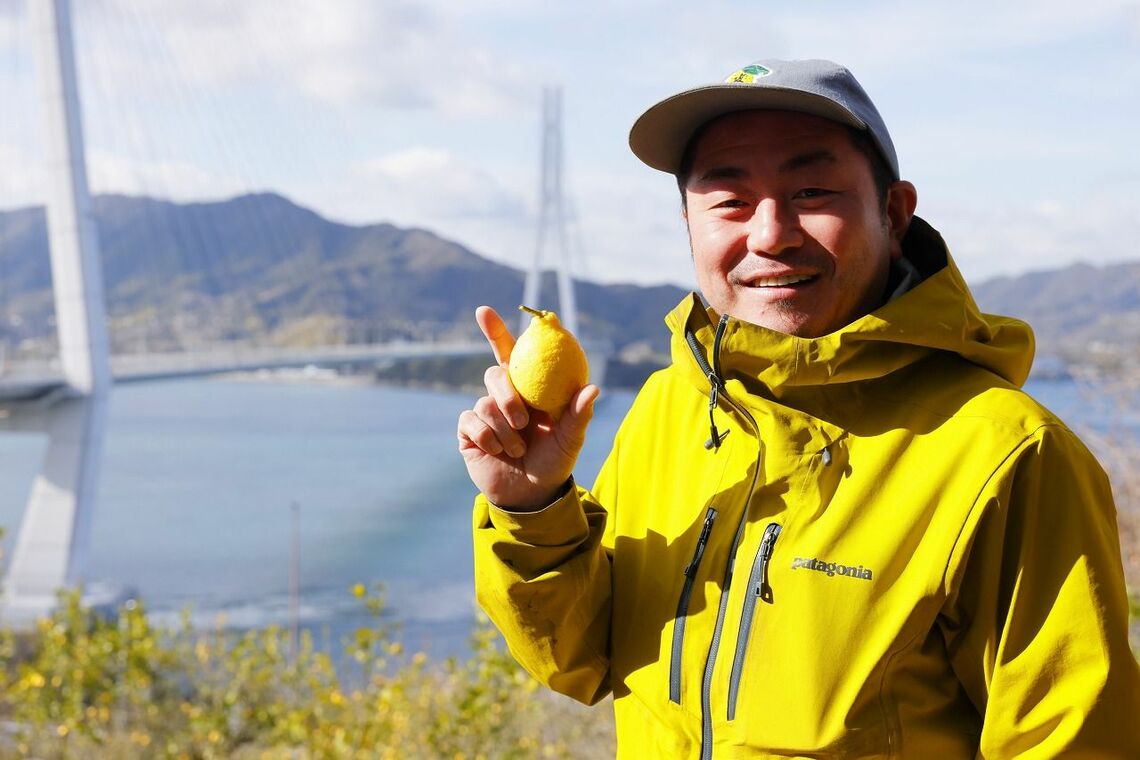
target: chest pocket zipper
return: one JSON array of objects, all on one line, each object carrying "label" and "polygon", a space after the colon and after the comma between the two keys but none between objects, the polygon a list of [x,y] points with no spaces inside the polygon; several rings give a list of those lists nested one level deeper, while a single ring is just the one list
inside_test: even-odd
[{"label": "chest pocket zipper", "polygon": [[680,705],[682,655],[684,634],[690,598],[697,574],[717,513],[715,508],[709,507],[698,539],[692,560],[683,570],[684,581],[675,616],[671,650],[669,688],[671,701]]},{"label": "chest pocket zipper", "polygon": [[733,720],[735,716],[738,694],[753,621],[759,600],[771,604],[773,600],[772,590],[768,582],[768,568],[775,544],[781,532],[781,526],[776,523],[769,523],[766,527],[751,570],[739,627],[733,664],[729,684],[727,716],[728,720]]}]

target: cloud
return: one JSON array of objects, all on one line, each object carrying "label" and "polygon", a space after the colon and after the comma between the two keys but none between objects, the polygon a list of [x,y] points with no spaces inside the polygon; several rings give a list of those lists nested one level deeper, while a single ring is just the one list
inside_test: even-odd
[{"label": "cloud", "polygon": [[[530,85],[524,68],[508,62],[508,58],[470,40],[448,10],[420,2],[398,2],[291,0],[197,0],[193,3],[170,3],[159,0],[101,0],[85,8],[90,31],[84,36],[92,60],[104,70],[107,83],[123,82],[129,93],[146,84],[156,57],[173,67],[174,86],[219,88],[258,85],[289,95],[295,90],[316,103],[339,106],[369,103],[382,108],[435,110],[450,116],[481,116],[519,108]],[[155,77],[150,87],[171,86]]]},{"label": "cloud", "polygon": [[190,162],[165,160],[145,161],[122,155],[96,150],[88,152],[89,183],[92,193],[107,193],[144,196],[179,201],[214,199],[227,197],[247,192],[248,188],[243,180],[211,173]]},{"label": "cloud", "polygon": [[5,48],[12,47],[16,44],[19,38],[20,26],[20,20],[14,11],[10,11],[6,9],[4,4],[0,2],[0,46]]},{"label": "cloud", "polygon": [[[206,171],[192,163],[179,161],[146,161],[130,156],[99,150],[90,150],[87,156],[88,184],[92,194],[109,193],[152,197],[183,201],[223,198],[249,191],[248,186],[238,178],[222,176]],[[0,144],[0,164],[6,168],[0,176],[0,209],[43,204],[47,196],[51,181],[41,156],[11,144]]]},{"label": "cloud", "polygon": [[1140,235],[1140,178],[1131,178],[1112,186],[1090,192],[1023,202],[1009,201],[1000,204],[972,203],[947,204],[933,209],[927,219],[942,231],[961,269],[972,283],[1000,275],[1059,268],[1079,261],[1098,264],[1136,259],[1135,242]]},{"label": "cloud", "polygon": [[368,161],[359,170],[360,179],[369,190],[370,200],[377,210],[392,211],[404,218],[439,219],[460,219],[468,217],[486,217],[517,220],[529,214],[522,198],[481,167],[459,158],[447,149],[427,147],[412,147]]},{"label": "cloud", "polygon": [[[271,186],[335,219],[425,226],[501,260],[523,265],[533,253],[538,164],[536,103],[539,82],[564,83],[567,186],[580,218],[580,258],[588,275],[603,280],[692,282],[691,267],[671,181],[636,164],[623,144],[631,120],[657,97],[720,75],[757,56],[827,56],[850,64],[888,116],[907,176],[919,183],[922,213],[944,229],[965,269],[988,275],[999,262],[1015,267],[1109,255],[1123,247],[1098,230],[1128,228],[1139,215],[1134,205],[1095,194],[1093,187],[1140,171],[1128,142],[1137,109],[1121,93],[1140,80],[1140,65],[1126,42],[1140,38],[1140,11],[1133,0],[1089,0],[1078,7],[1060,0],[1017,1],[997,5],[970,0],[948,6],[882,0],[856,5],[833,0],[765,8],[721,0],[701,4],[636,0],[615,5],[592,0],[569,6],[530,0],[478,0],[459,4],[436,0],[194,0],[88,0],[74,4],[94,187],[195,198]],[[23,3],[0,0],[0,54],[26,47],[16,26]],[[0,203],[34,181],[22,169],[0,179]],[[17,146],[37,129],[20,133],[0,122],[0,143]],[[38,126],[38,107],[30,101],[23,118]]]},{"label": "cloud", "polygon": [[569,176],[567,190],[576,221],[571,240],[580,272],[589,279],[605,282],[673,283],[693,287],[693,270],[675,182],[668,176],[654,172],[624,173],[616,169],[597,169],[583,172],[575,171]]},{"label": "cloud", "polygon": [[4,167],[0,174],[0,208],[14,208],[42,204],[47,192],[47,176],[38,153],[32,153],[25,146],[4,142],[0,144],[0,167]]},{"label": "cloud", "polygon": [[[337,220],[359,223],[386,221],[399,225],[425,227],[484,256],[521,269],[532,265],[537,239],[537,166],[527,166],[523,171],[490,170],[447,149],[419,146],[377,157],[354,168],[347,181],[317,188],[305,186],[284,189],[285,193]],[[602,282],[676,283],[689,286],[694,278],[674,185],[666,176],[647,173],[631,176],[613,168],[584,172],[570,171],[564,188],[567,213],[566,237],[573,272],[579,277]],[[560,252],[554,228],[550,228],[542,258],[548,268]]]},{"label": "cloud", "polygon": [[446,149],[427,146],[414,146],[370,159],[331,175],[327,181],[318,184],[306,183],[278,188],[283,192],[328,217],[339,221],[360,224],[387,222],[403,227],[422,227],[458,242],[483,255],[517,266],[526,260],[518,255],[524,240],[531,237],[533,215],[528,196],[517,189],[533,185],[504,173],[495,173]]},{"label": "cloud", "polygon": [[873,69],[876,76],[912,76],[908,63],[920,62],[925,66],[950,62],[970,66],[972,56],[993,51],[1005,55],[1024,47],[1047,47],[1098,29],[1110,29],[1134,12],[1134,0],[1089,0],[1078,7],[1065,0],[1051,0],[993,3],[982,0],[967,0],[951,4],[901,2],[895,0],[870,4],[832,4],[826,11],[813,5],[809,10],[801,6],[785,14],[773,14],[772,20],[792,49],[808,45],[824,55],[841,61],[861,61],[860,72]]}]

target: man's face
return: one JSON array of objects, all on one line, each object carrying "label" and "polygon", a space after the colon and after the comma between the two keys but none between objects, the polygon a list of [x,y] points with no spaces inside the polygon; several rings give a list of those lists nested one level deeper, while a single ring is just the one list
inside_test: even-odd
[{"label": "man's face", "polygon": [[710,124],[695,146],[691,173],[685,186],[686,218],[699,288],[716,312],[799,337],[816,337],[830,333],[878,307],[883,297],[891,259],[900,256],[899,242],[915,206],[914,187],[902,181],[892,185],[886,213],[878,200],[868,159],[856,148],[844,126],[816,116],[786,111],[747,111],[727,115]]}]

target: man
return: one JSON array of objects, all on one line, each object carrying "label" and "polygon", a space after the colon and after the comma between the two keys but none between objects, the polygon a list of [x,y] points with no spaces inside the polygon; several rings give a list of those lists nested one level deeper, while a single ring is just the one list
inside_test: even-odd
[{"label": "man", "polygon": [[1019,390],[1032,362],[1032,334],[1020,321],[980,314],[937,232],[914,214],[918,194],[899,174],[893,143],[875,107],[849,71],[826,61],[760,61],[717,84],[680,93],[650,108],[633,127],[629,142],[639,159],[678,178],[698,282],[709,308],[690,295],[666,319],[673,333],[672,364],[645,383],[591,492],[570,479],[597,388],[584,388],[557,422],[528,413],[505,375],[513,338],[488,308],[476,314],[500,364],[487,372],[487,395],[459,418],[460,449],[480,494],[474,516],[477,596],[521,663],[550,687],[590,704],[613,692],[620,757],[1140,757],[1140,672],[1128,646],[1126,600],[1111,492],[1101,468],[1067,427]]}]

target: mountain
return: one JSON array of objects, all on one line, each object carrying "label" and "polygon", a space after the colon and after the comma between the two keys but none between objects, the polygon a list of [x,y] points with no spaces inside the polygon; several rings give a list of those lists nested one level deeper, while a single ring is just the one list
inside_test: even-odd
[{"label": "mountain", "polygon": [[[399,339],[420,340],[477,337],[472,311],[484,302],[512,317],[523,289],[523,274],[422,229],[402,229],[389,224],[354,226],[330,221],[275,194],[265,192],[218,202],[181,204],[145,198],[102,196],[93,199],[101,246],[113,349],[120,352],[190,350],[223,340],[295,345]],[[1082,265],[991,280],[973,288],[982,309],[1024,318],[1036,328],[1040,354],[1081,360],[1093,353],[1132,357],[1140,346],[1140,262],[1100,267]],[[12,354],[52,354],[53,307],[43,209],[31,208],[0,212],[0,348]],[[668,336],[661,318],[685,293],[675,286],[602,285],[583,281],[576,288],[583,337],[610,341],[626,361],[659,362],[668,354]],[[551,276],[540,305],[556,303]]]},{"label": "mountain", "polygon": [[[425,230],[403,229],[387,224],[353,226],[332,222],[275,194],[255,194],[220,202],[183,204],[143,198],[100,196],[93,201],[99,233],[113,349],[126,352],[192,349],[222,340],[251,340],[292,345],[399,339],[416,340],[478,336],[472,315],[476,306],[487,302],[512,320],[523,289],[523,274]],[[40,339],[51,322],[50,271],[42,208],[0,212],[0,298],[10,316],[4,328],[10,343]],[[667,352],[667,334],[661,318],[685,293],[680,287],[578,284],[577,292],[582,334],[611,342],[617,350],[661,355]]]},{"label": "mountain", "polygon": [[973,288],[975,298],[984,310],[1018,317],[1031,323],[1037,336],[1039,355],[1061,357],[1077,361],[1126,359],[1140,354],[1140,261],[1096,267],[1082,262],[1057,270],[1032,272],[1014,277],[1002,277],[987,281]]}]

